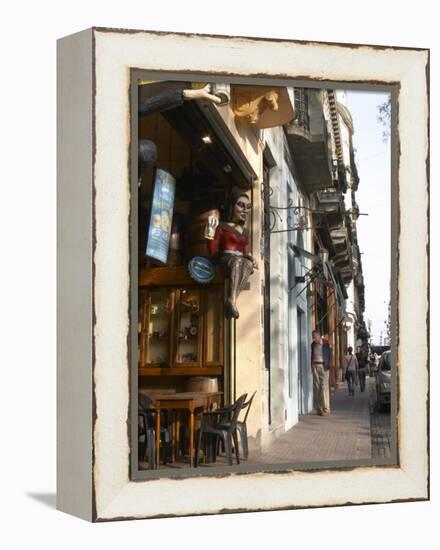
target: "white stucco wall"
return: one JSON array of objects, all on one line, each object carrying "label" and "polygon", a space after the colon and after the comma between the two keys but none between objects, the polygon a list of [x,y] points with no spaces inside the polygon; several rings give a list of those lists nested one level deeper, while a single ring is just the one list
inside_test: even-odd
[{"label": "white stucco wall", "polygon": [[[270,259],[271,279],[270,283],[271,303],[271,360],[270,379],[271,401],[271,426],[267,425],[263,435],[263,444],[269,442],[272,436],[288,429],[298,422],[301,401],[302,412],[309,412],[312,406],[310,362],[309,353],[311,328],[310,311],[307,304],[307,294],[304,290],[299,299],[295,298],[305,285],[299,285],[294,288],[294,280],[289,280],[289,260],[291,264],[291,276],[298,273],[300,263],[294,259],[293,252],[289,248],[289,243],[298,244],[298,231],[271,233],[271,255]],[[285,157],[286,142],[282,127],[264,131],[264,140],[271,152],[276,164],[270,171],[270,184],[272,191],[270,198],[270,206],[286,206],[290,200],[293,205],[304,204],[305,200],[300,193]],[[298,305],[304,310],[303,329],[304,338],[301,365],[299,360],[297,314]],[[301,247],[310,250],[310,238],[307,231],[303,231]],[[286,211],[280,213],[284,222],[277,221],[277,229],[287,229]],[[298,381],[300,368],[302,373],[303,386],[300,398]],[[301,264],[306,262],[303,258]]]},{"label": "white stucco wall", "polygon": [[348,298],[345,305],[346,307],[346,311],[349,317],[350,321],[350,328],[347,332],[347,347],[349,346],[353,347],[354,352],[356,349],[356,338],[357,330],[356,332],[355,322],[357,321],[356,292],[353,280],[346,289],[347,290]]}]

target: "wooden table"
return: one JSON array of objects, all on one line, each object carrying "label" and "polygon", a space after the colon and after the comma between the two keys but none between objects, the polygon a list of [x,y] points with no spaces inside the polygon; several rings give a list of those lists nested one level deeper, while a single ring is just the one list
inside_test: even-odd
[{"label": "wooden table", "polygon": [[[160,410],[184,410],[189,412],[189,459],[190,467],[193,467],[194,449],[194,415],[197,410],[203,411],[211,409],[214,404],[219,405],[221,400],[222,392],[181,392],[161,394],[146,390],[139,390],[139,393],[146,395],[153,401],[153,407],[157,410],[156,419],[156,467],[159,467],[160,455]],[[175,431],[178,438],[179,425],[177,424]]]}]

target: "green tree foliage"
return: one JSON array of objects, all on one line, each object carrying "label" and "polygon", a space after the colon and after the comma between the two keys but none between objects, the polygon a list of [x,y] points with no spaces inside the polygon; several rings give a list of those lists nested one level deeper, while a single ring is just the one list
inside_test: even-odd
[{"label": "green tree foliage", "polygon": [[391,93],[388,98],[385,102],[377,106],[378,114],[377,118],[378,122],[382,125],[384,129],[382,134],[384,142],[387,142],[390,137],[391,129]]}]

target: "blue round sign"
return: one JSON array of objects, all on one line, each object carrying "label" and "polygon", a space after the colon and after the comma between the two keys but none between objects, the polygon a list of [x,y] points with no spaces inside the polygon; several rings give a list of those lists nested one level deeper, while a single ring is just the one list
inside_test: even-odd
[{"label": "blue round sign", "polygon": [[189,273],[192,278],[199,283],[205,284],[211,282],[215,275],[214,267],[210,260],[206,258],[200,256],[196,256],[189,261],[188,267]]}]

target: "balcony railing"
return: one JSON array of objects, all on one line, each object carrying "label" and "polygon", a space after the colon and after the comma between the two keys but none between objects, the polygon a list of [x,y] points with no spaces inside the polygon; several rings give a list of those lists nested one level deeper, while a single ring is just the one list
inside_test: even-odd
[{"label": "balcony railing", "polygon": [[298,126],[307,131],[311,130],[310,129],[309,104],[308,95],[308,91],[303,88],[295,88],[294,91],[295,117],[293,123]]},{"label": "balcony railing", "polygon": [[287,138],[300,183],[308,193],[328,189],[335,189],[338,185],[338,167],[333,165],[334,156],[331,150],[330,141],[324,114],[322,102],[319,90],[304,88],[294,88],[295,119],[285,127]]}]

